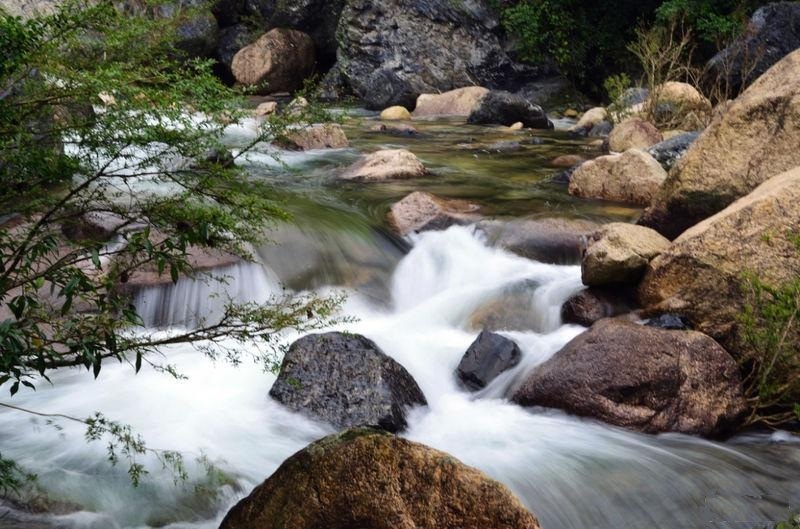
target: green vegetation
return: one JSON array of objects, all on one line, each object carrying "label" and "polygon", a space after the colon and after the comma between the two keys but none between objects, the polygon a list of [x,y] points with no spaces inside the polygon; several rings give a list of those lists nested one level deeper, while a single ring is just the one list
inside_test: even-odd
[{"label": "green vegetation", "polygon": [[[163,274],[173,281],[195,274],[190,253],[211,249],[250,258],[250,248],[265,238],[270,223],[289,217],[274,199],[275,193],[214,153],[228,153],[220,141],[226,124],[243,116],[241,98],[211,75],[211,62],[184,59],[175,42],[179,20],[151,16],[155,9],[123,9],[111,1],[67,3],[54,13],[25,20],[0,12],[0,272],[0,381],[13,397],[23,386],[34,389],[56,368],[79,367],[98,377],[106,362],[128,363],[133,373],[145,366],[180,377],[159,353],[168,344],[195,343],[206,353],[237,362],[255,347],[268,368],[275,367],[276,333],[288,327],[305,332],[328,322],[340,300],[287,296],[265,304],[228,302],[220,319],[199,322],[196,328],[168,334],[146,332],[131,299],[128,283],[140,273]],[[134,484],[146,473],[136,456],[152,452],[179,476],[185,472],[179,453],[151,450],[129,427],[100,415],[84,418],[42,414],[2,402],[0,406],[86,425],[86,440],[106,442],[111,462],[126,461]],[[279,135],[288,125],[309,119],[314,108],[268,119],[249,147]],[[27,477],[12,461],[0,460],[0,492],[17,489]]]},{"label": "green vegetation", "polygon": [[[742,325],[747,348],[752,352],[741,360],[745,371],[745,390],[751,412],[746,423],[778,427],[800,419],[800,341],[800,278],[776,287],[768,285],[751,273],[745,276],[745,290],[748,295],[748,304],[742,316]],[[794,236],[794,241],[800,253],[800,237]]]},{"label": "green vegetation", "polygon": [[604,2],[581,2],[574,0],[514,0],[494,2],[505,30],[516,44],[517,51],[522,59],[535,62],[549,59],[555,62],[563,73],[589,94],[598,97],[604,96],[603,81],[611,75],[626,73],[636,78],[642,72],[631,66],[634,62],[627,46],[636,39],[637,28],[649,27],[655,24],[666,31],[678,25],[694,38],[692,44],[698,48],[697,61],[706,60],[741,30],[748,16],[758,7],[769,2],[753,0],[654,0],[642,1],[619,0]]}]

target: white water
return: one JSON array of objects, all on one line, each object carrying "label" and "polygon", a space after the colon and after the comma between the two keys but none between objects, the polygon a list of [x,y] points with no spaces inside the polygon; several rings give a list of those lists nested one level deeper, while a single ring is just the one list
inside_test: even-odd
[{"label": "white water", "polygon": [[[543,410],[524,410],[501,398],[519,376],[550,356],[583,329],[559,324],[558,310],[563,301],[580,289],[580,268],[538,264],[488,247],[468,228],[456,227],[443,232],[427,233],[414,241],[414,248],[398,265],[391,282],[391,309],[379,309],[354,292],[343,310],[360,319],[346,329],[366,335],[409,370],[425,394],[430,406],[412,410],[406,437],[446,451],[509,485],[540,518],[544,528],[699,527],[713,520],[763,521],[783,514],[790,504],[800,505],[800,460],[796,446],[753,439],[723,445],[683,436],[645,436]],[[333,429],[288,412],[266,395],[275,377],[254,364],[236,367],[214,362],[185,346],[167,350],[167,360],[189,378],[180,382],[146,368],[134,378],[130,365],[106,366],[97,382],[80,370],[57,373],[53,386],[22,394],[15,404],[33,409],[85,417],[97,410],[130,423],[152,447],[184,450],[188,455],[204,453],[236,478],[237,487],[224,487],[217,505],[198,500],[191,485],[177,486],[158,467],[139,489],[132,488],[123,468],[109,468],[102,444],[85,444],[81,428],[65,423],[63,432],[19,412],[0,412],[0,442],[8,456],[40,474],[40,482],[53,496],[82,505],[87,512],[57,519],[64,527],[129,527],[214,528],[231,504],[272,473],[287,456]],[[500,377],[478,396],[464,392],[453,377],[454,368],[477,333],[468,329],[469,315],[482,304],[519,283],[538,284],[530,309],[536,313],[539,332],[508,333],[523,349],[524,360],[516,370]],[[181,323],[218,309],[219,286],[184,282],[175,287],[146,291],[138,298],[149,322]],[[267,298],[279,288],[270,272],[255,265],[243,265],[222,271],[230,278],[225,293],[244,299]],[[745,527],[749,524],[718,524],[722,527]]]}]

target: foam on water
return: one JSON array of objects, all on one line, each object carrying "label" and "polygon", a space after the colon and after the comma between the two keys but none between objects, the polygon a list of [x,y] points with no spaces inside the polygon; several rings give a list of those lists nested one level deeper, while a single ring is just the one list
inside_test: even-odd
[{"label": "foam on water", "polygon": [[[503,398],[516,381],[582,331],[578,326],[561,325],[557,312],[562,303],[580,288],[580,268],[539,264],[490,247],[469,227],[457,227],[416,237],[411,252],[399,263],[391,282],[391,301],[378,311],[371,301],[354,294],[343,309],[359,321],[344,328],[367,336],[410,371],[427,397],[429,406],[412,410],[406,437],[443,450],[510,486],[540,518],[544,528],[698,527],[712,520],[762,521],[782,515],[792,502],[800,502],[800,459],[796,446],[759,437],[721,444],[681,435],[646,436],[545,410],[525,410]],[[123,469],[107,466],[103,445],[84,443],[81,427],[67,424],[62,432],[21,413],[0,412],[0,438],[5,454],[40,474],[42,485],[54,495],[112,519],[120,527],[215,528],[229,506],[272,473],[287,456],[333,429],[289,412],[266,396],[274,377],[253,363],[235,367],[208,359],[187,346],[166,350],[167,360],[189,378],[180,382],[146,368],[134,378],[128,365],[107,365],[97,381],[81,371],[57,372],[53,386],[24,392],[15,403],[29,408],[84,417],[97,410],[126,421],[154,447],[180,449],[190,455],[203,453],[235,478],[235,486],[224,486],[216,502],[199,499],[190,485],[176,487],[158,466],[139,489],[132,488]],[[505,333],[522,347],[523,361],[476,396],[460,387],[454,375],[455,366],[477,333],[468,327],[469,317],[477,307],[520,282],[537,286],[529,309],[538,313],[537,331]],[[197,282],[145,291],[138,304],[152,322],[185,323],[218,310],[210,287]],[[266,298],[275,287],[270,274],[253,264],[228,269],[227,295],[245,299]],[[86,513],[69,520],[70,526],[88,528],[98,521]],[[189,466],[194,479],[200,479],[200,468]]]}]

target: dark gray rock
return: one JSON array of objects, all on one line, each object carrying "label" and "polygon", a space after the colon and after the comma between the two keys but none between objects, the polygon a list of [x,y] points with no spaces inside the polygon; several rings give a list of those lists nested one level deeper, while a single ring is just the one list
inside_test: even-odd
[{"label": "dark gray rock", "polygon": [[337,67],[341,75],[330,77],[341,84],[338,90],[326,85],[326,92],[348,92],[360,99],[371,109],[381,109],[394,105],[414,108],[418,94],[440,92],[477,84],[492,89],[505,89],[514,91],[555,75],[555,69],[549,66],[531,66],[514,62],[506,52],[498,19],[483,0],[348,0],[341,14],[336,35],[338,44]]},{"label": "dark gray rock", "polygon": [[473,124],[497,124],[509,126],[520,121],[526,128],[543,129],[550,129],[554,126],[547,117],[543,109],[520,96],[505,91],[493,90],[484,96],[479,105],[469,116],[467,122]]},{"label": "dark gray rock", "polygon": [[646,321],[645,326],[670,330],[685,330],[689,329],[687,321],[683,316],[676,314],[663,314]]},{"label": "dark gray rock", "polygon": [[633,87],[626,90],[617,98],[616,103],[620,108],[626,108],[645,103],[649,98],[650,92],[647,88],[639,87]]},{"label": "dark gray rock", "polygon": [[733,98],[784,57],[800,47],[800,2],[776,2],[760,8],[754,13],[746,30],[741,37],[710,60],[707,66],[707,81],[713,83],[718,81],[727,86],[729,97]]},{"label": "dark gray rock", "polygon": [[677,432],[717,437],[732,434],[740,423],[746,408],[738,366],[731,356],[711,338],[698,332],[655,329],[621,319],[606,319],[598,322],[533,371],[512,396],[513,401],[526,406],[542,406],[561,409],[576,415],[592,417],[616,425],[648,433]]},{"label": "dark gray rock", "polygon": [[341,428],[367,425],[376,426],[391,432],[398,432],[406,427],[406,409],[412,406],[428,404],[413,378],[402,366],[382,352],[374,342],[362,336],[332,332],[305,336],[292,344],[284,358],[278,378],[268,394],[290,409]]},{"label": "dark gray rock", "polygon": [[568,186],[570,182],[571,178],[574,173],[582,164],[577,164],[565,170],[554,174],[549,179],[550,182],[556,184]]},{"label": "dark gray rock", "polygon": [[541,219],[517,219],[509,222],[489,221],[478,223],[478,228],[486,233],[489,243],[526,258],[549,264],[575,264],[580,263],[589,236],[599,228],[596,223],[580,219],[556,218],[543,218]]},{"label": "dark gray rock", "polygon": [[649,148],[647,152],[660,163],[665,170],[669,171],[686,152],[702,133],[698,132],[687,132],[661,142]]},{"label": "dark gray rock", "polygon": [[466,352],[457,369],[457,374],[462,383],[473,392],[485,387],[501,373],[516,366],[520,361],[522,354],[516,343],[509,339],[497,334],[485,331],[480,333],[476,340],[471,345]]},{"label": "dark gray rock", "polygon": [[590,287],[573,296],[565,302],[561,310],[561,316],[564,323],[576,324],[589,327],[599,320],[628,313],[636,307],[634,292],[629,289],[618,287]]},{"label": "dark gray rock", "polygon": [[219,40],[216,52],[216,56],[223,79],[233,81],[233,76],[231,70],[231,65],[234,57],[237,52],[257,39],[261,35],[257,32],[253,32],[246,24],[238,24],[224,28],[220,31]]},{"label": "dark gray rock", "polygon": [[610,134],[614,127],[612,123],[608,121],[602,121],[590,129],[588,133],[588,137],[600,137],[605,138]]}]

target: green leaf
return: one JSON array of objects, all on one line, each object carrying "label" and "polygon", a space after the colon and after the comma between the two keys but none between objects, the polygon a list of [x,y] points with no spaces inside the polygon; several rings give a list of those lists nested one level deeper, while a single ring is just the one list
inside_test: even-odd
[{"label": "green leaf", "polygon": [[138,374],[142,366],[142,356],[143,356],[141,351],[137,351],[136,355],[135,364],[135,373],[137,373]]}]

